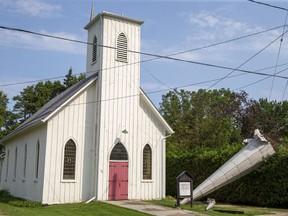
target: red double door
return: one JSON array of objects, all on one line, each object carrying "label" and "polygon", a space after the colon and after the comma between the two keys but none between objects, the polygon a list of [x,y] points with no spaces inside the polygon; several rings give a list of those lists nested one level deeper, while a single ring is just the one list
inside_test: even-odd
[{"label": "red double door", "polygon": [[109,165],[109,187],[108,200],[123,200],[128,199],[128,162],[110,162]]}]

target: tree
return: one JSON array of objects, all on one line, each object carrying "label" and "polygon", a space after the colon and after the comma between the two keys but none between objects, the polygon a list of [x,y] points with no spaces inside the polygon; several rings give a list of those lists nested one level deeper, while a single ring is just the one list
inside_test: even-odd
[{"label": "tree", "polygon": [[241,117],[244,111],[249,105],[249,101],[245,92],[236,93],[232,92],[228,89],[210,90],[205,90],[201,89],[196,92],[192,92],[183,90],[177,91],[171,91],[162,97],[162,102],[160,105],[160,111],[167,121],[176,132],[168,141],[168,149],[174,150],[178,149],[190,149],[196,146],[202,146],[211,147],[229,143],[242,141],[241,134]]},{"label": "tree", "polygon": [[253,101],[247,112],[243,117],[243,126],[242,133],[244,134],[248,132],[244,130],[251,130],[251,128],[257,128],[262,131],[265,135],[273,139],[274,141],[279,142],[283,139],[288,139],[288,102],[286,101],[281,102],[273,101],[270,102],[266,99],[259,99],[259,101]]},{"label": "tree", "polygon": [[77,79],[77,76],[73,75],[72,74],[72,69],[70,66],[70,68],[67,75],[65,77],[63,83],[65,87],[66,88],[67,88],[75,84],[85,78],[85,74],[81,73]]},{"label": "tree", "polygon": [[65,77],[63,85],[61,81],[57,81],[51,82],[52,81],[39,82],[35,85],[30,86],[26,87],[23,91],[20,92],[20,95],[13,97],[13,100],[16,101],[13,111],[18,115],[18,122],[20,123],[24,121],[30,117],[42,107],[49,101],[53,98],[58,95],[65,90],[76,83],[85,78],[85,74],[80,74],[78,78],[72,75],[72,69],[70,68],[68,73]]},{"label": "tree", "polygon": [[[4,92],[0,90],[0,140],[5,136],[13,129],[16,127],[15,123],[16,115],[12,113],[12,112],[8,110],[8,103],[9,101],[7,96]],[[0,148],[1,150],[1,145]]]}]

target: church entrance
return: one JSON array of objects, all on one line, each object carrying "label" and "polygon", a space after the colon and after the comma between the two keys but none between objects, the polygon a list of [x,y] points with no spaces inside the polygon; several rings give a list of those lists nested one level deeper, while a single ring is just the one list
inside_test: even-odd
[{"label": "church entrance", "polygon": [[108,200],[123,200],[128,199],[128,155],[126,149],[122,143],[118,142],[114,147],[112,151],[110,156],[109,169],[109,185]]}]

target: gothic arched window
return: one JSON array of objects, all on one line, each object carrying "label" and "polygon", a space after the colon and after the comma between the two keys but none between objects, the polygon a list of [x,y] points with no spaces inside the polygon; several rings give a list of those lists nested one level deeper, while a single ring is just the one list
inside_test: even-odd
[{"label": "gothic arched window", "polygon": [[112,151],[110,156],[110,160],[128,160],[128,155],[126,149],[122,143],[120,142],[118,142],[114,147]]},{"label": "gothic arched window", "polygon": [[40,152],[40,143],[38,139],[36,146],[36,153],[35,158],[36,156],[35,160],[36,158],[35,163],[35,178],[38,179],[39,173],[39,158],[40,154],[39,156]]},{"label": "gothic arched window", "polygon": [[117,41],[117,59],[118,61],[127,62],[127,54],[128,50],[127,45],[127,39],[124,33],[120,33],[118,36]]},{"label": "gothic arched window", "polygon": [[75,178],[76,157],[76,145],[72,139],[69,139],[65,145],[64,154],[64,160],[63,175],[63,179],[66,180],[74,180]]},{"label": "gothic arched window", "polygon": [[151,180],[152,178],[152,151],[150,145],[146,144],[143,150],[143,179],[146,180]]}]

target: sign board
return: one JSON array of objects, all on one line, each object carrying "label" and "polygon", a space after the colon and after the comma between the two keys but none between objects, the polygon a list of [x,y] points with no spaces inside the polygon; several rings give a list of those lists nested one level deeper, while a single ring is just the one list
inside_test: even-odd
[{"label": "sign board", "polygon": [[193,180],[192,176],[185,171],[175,178],[177,179],[177,206],[180,207],[180,199],[185,198],[190,198],[190,205],[192,208],[193,190]]},{"label": "sign board", "polygon": [[180,197],[189,196],[191,196],[191,183],[189,182],[179,182],[179,193]]}]

